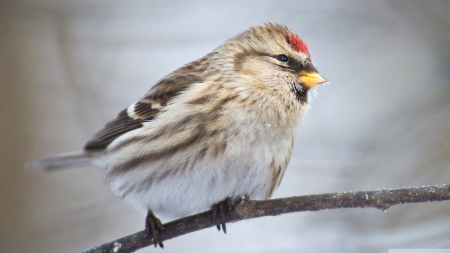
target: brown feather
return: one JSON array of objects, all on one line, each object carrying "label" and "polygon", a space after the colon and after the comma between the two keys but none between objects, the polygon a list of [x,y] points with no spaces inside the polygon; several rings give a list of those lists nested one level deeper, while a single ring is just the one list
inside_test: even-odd
[{"label": "brown feather", "polygon": [[125,133],[136,129],[142,127],[144,122],[152,120],[160,111],[166,105],[176,96],[182,91],[186,89],[191,84],[204,81],[201,77],[191,74],[186,74],[176,73],[167,76],[159,81],[149,92],[136,103],[131,105],[130,107],[121,111],[116,118],[106,124],[104,128],[97,133],[85,144],[84,149],[87,150],[97,150],[104,149],[114,140]]}]

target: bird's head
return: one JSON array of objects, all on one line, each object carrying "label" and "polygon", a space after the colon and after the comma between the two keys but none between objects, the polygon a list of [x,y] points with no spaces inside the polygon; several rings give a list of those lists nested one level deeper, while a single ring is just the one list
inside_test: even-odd
[{"label": "bird's head", "polygon": [[265,24],[251,28],[228,41],[221,47],[233,57],[234,70],[242,74],[248,75],[261,81],[261,84],[268,85],[277,90],[282,89],[289,89],[297,93],[301,92],[303,97],[310,88],[328,81],[319,74],[311,59],[307,46],[302,39],[297,36],[294,31],[285,26],[271,23],[265,23]]}]

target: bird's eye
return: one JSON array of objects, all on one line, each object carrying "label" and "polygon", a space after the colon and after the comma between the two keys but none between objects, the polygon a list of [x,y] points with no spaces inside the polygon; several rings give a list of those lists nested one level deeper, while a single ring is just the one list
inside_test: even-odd
[{"label": "bird's eye", "polygon": [[288,61],[288,57],[286,55],[282,54],[281,54],[277,56],[276,59],[282,62],[287,62]]}]

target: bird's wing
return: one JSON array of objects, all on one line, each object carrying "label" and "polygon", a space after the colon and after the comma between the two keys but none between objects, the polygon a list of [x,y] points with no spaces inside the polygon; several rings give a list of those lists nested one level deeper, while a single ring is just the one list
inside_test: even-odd
[{"label": "bird's wing", "polygon": [[87,150],[97,150],[106,148],[110,143],[123,134],[132,130],[142,127],[144,122],[151,121],[160,111],[164,107],[176,96],[190,85],[194,83],[203,82],[202,78],[196,75],[190,74],[183,74],[177,73],[168,76],[162,79],[143,97],[137,102],[120,112],[116,118],[106,124],[104,128],[98,132],[85,144],[84,149]]}]

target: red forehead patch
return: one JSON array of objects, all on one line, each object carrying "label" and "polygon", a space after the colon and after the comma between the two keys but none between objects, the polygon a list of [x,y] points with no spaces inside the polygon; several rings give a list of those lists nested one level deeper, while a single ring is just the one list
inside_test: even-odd
[{"label": "red forehead patch", "polygon": [[310,56],[310,54],[307,47],[306,43],[295,34],[293,33],[289,34],[291,35],[286,35],[286,39],[287,43],[291,45],[292,49],[298,52],[302,52],[308,55],[309,58]]}]

